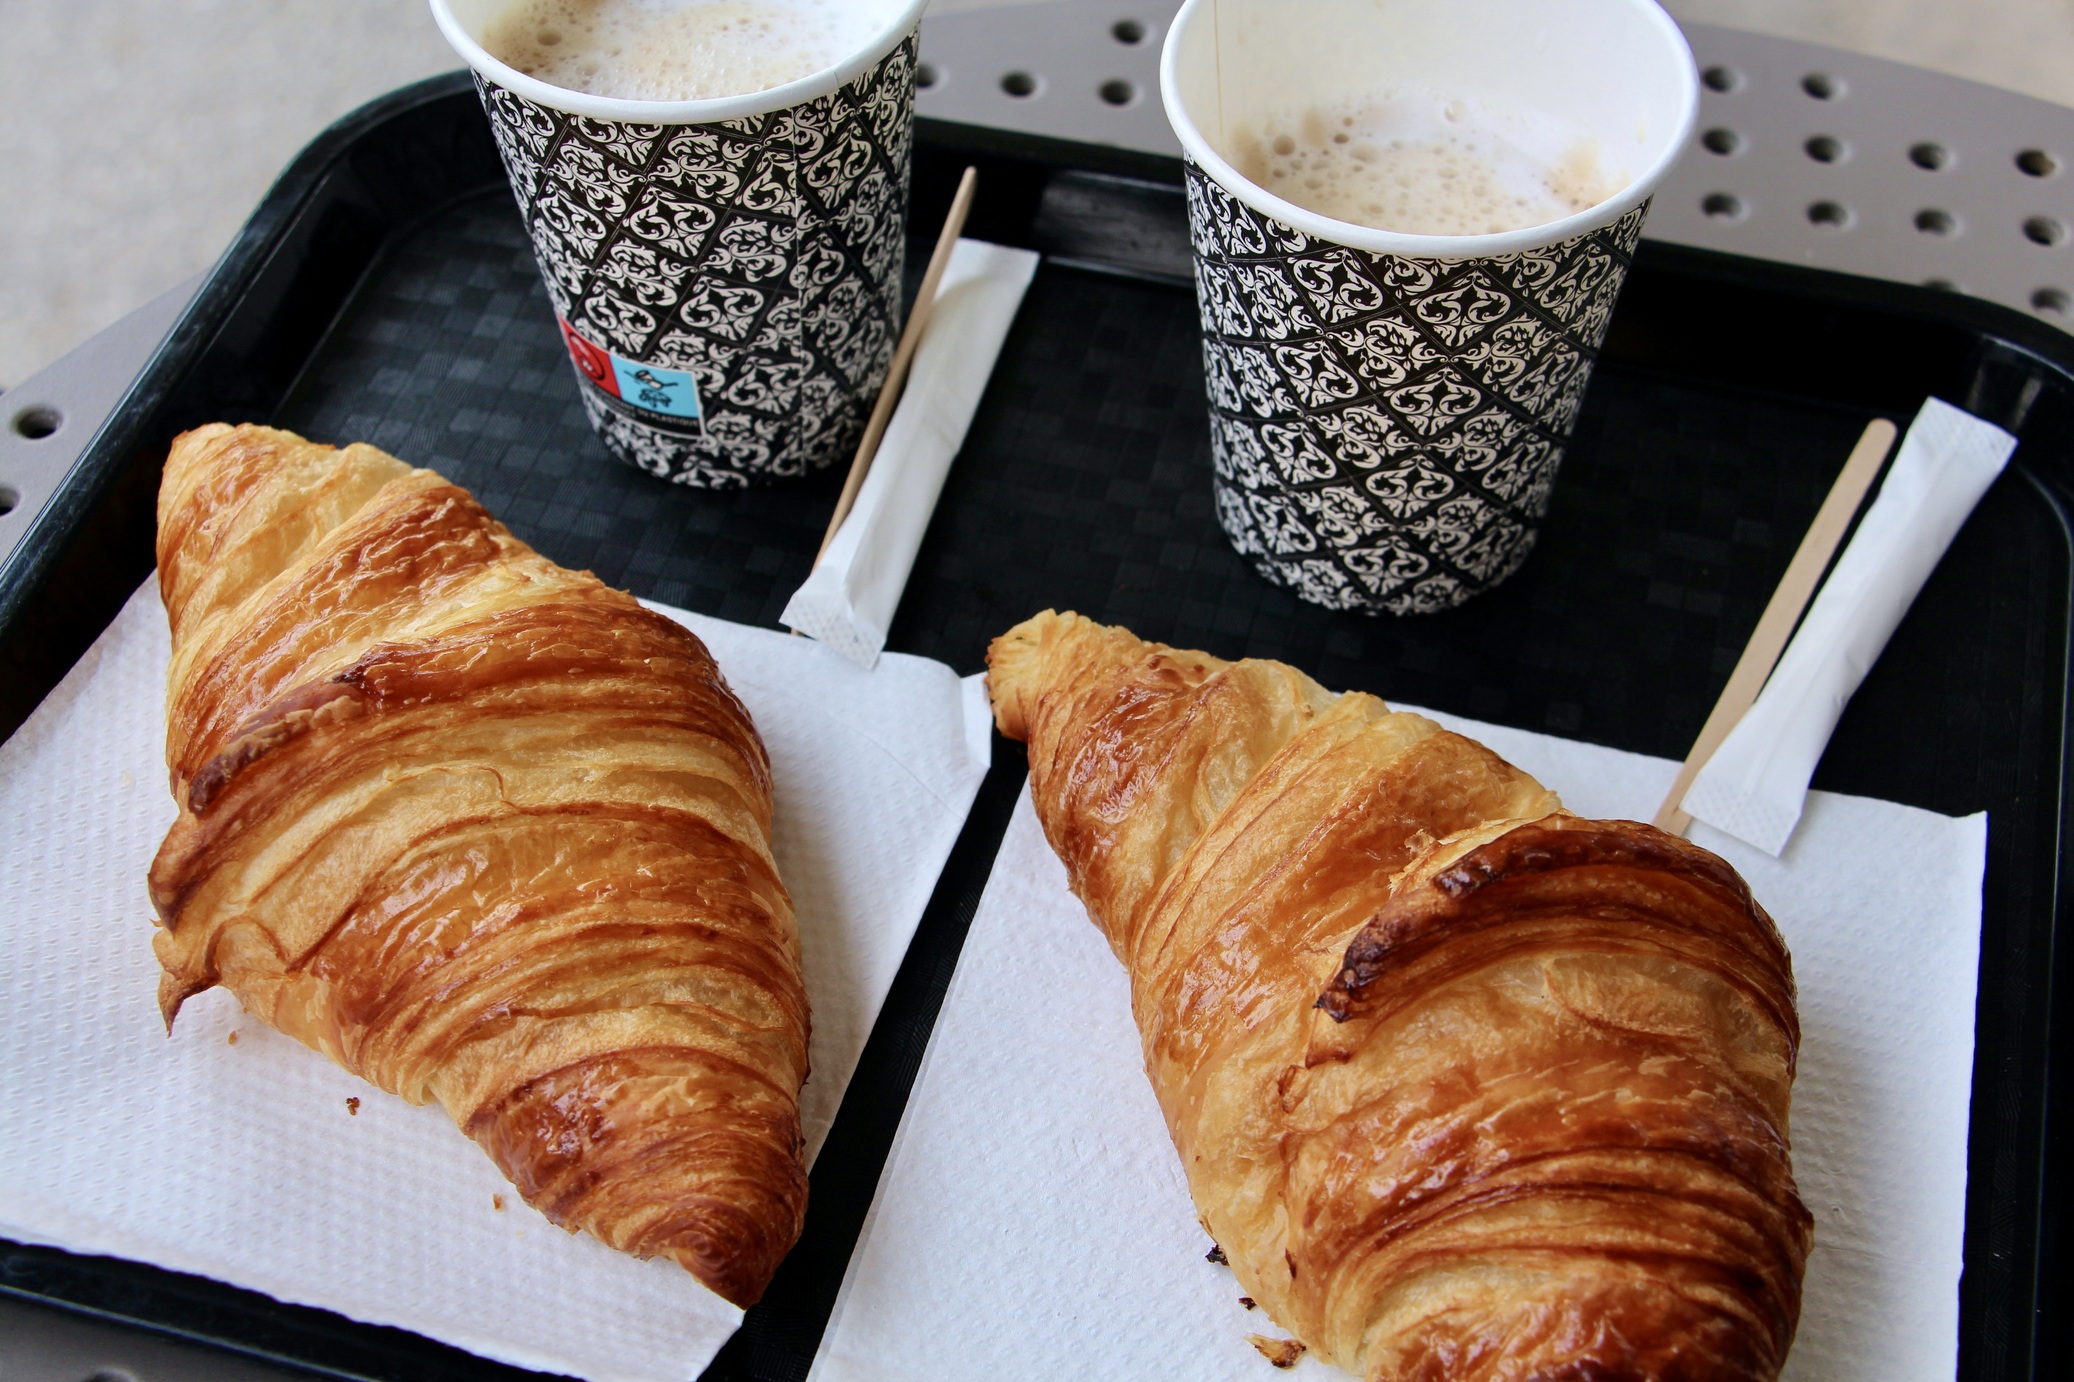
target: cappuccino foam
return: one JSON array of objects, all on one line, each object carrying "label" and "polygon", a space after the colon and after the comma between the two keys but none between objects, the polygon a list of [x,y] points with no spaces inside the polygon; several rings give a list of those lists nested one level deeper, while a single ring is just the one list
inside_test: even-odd
[{"label": "cappuccino foam", "polygon": [[795,81],[832,66],[859,50],[886,22],[887,6],[848,0],[517,0],[485,28],[483,48],[514,69],[554,86],[610,98],[661,101],[695,100],[754,93]]},{"label": "cappuccino foam", "polygon": [[1228,141],[1233,165],[1243,177],[1284,200],[1331,219],[1398,233],[1449,236],[1490,234],[1542,225],[1590,208],[1619,192],[1629,179],[1604,167],[1598,145],[1531,113],[1429,92],[1388,92],[1337,105],[1285,110],[1234,128]]}]

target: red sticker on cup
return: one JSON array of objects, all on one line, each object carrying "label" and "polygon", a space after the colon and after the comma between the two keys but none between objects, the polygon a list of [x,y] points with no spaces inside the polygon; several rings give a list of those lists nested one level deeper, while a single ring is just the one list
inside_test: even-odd
[{"label": "red sticker on cup", "polygon": [[586,340],[566,321],[558,317],[558,323],[575,366],[583,376],[611,395],[620,396],[617,378],[609,353]]}]

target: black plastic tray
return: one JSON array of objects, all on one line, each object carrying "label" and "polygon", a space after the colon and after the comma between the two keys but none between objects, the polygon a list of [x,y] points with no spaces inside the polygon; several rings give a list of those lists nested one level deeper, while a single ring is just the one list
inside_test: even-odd
[{"label": "black plastic tray", "polygon": [[[1211,515],[1201,361],[1176,163],[924,121],[918,142],[913,225],[934,227],[965,162],[982,166],[981,199],[968,233],[1047,252],[918,560],[890,645],[976,671],[989,637],[1041,607],[1070,607],[1179,645],[1288,659],[1333,685],[1669,757],[1687,749],[1824,492],[1869,416],[1907,417],[1933,392],[2019,432],[2017,459],[1964,530],[1844,718],[1815,784],[1991,819],[1973,1099],[1960,1376],[2001,1381],[2069,1376],[2064,1210],[2064,1186],[2046,1172],[2070,1145],[2051,1077],[2067,1033],[2051,1024],[2065,848],[2074,467],[2074,339],[2017,314],[1955,296],[1645,243],[1618,313],[1538,553],[1510,584],[1456,612],[1401,622],[1321,611],[1263,582],[1229,550]],[[0,732],[10,732],[100,632],[151,565],[154,487],[168,440],[210,419],[274,421],[323,440],[369,440],[461,482],[544,553],[644,595],[766,626],[807,571],[841,475],[727,496],[673,489],[608,461],[591,435],[474,93],[457,73],[385,97],[325,134],[290,167],[0,577]],[[810,1363],[1024,771],[1020,748],[997,741],[994,767],[926,914],[815,1173],[806,1236],[709,1377],[800,1378]],[[522,1377],[426,1340],[146,1266],[0,1243],[0,1289],[345,1378]]]}]

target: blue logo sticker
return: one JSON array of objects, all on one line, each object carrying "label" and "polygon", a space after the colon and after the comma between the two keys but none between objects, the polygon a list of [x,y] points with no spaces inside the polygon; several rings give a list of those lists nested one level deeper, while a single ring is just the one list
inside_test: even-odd
[{"label": "blue logo sticker", "polygon": [[680,418],[699,419],[703,415],[695,377],[687,372],[635,363],[612,353],[610,360],[616,379],[620,398],[644,409]]}]

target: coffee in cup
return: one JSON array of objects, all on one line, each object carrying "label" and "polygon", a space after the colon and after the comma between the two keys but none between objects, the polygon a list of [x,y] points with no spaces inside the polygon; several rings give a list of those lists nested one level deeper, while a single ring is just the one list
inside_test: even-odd
[{"label": "coffee in cup", "polygon": [[845,0],[514,0],[484,31],[483,46],[515,70],[559,88],[626,100],[685,101],[742,95],[777,87],[830,67],[869,41],[884,15]]},{"label": "coffee in cup", "polygon": [[1698,107],[1698,73],[1677,24],[1652,0],[1186,0],[1170,26],[1162,58],[1161,95],[1183,150],[1204,348],[1215,511],[1235,549],[1269,580],[1324,606],[1392,615],[1444,611],[1506,581],[1530,555],[1653,192],[1683,149]]},{"label": "coffee in cup", "polygon": [[1598,140],[1517,103],[1411,87],[1387,88],[1353,99],[1278,108],[1232,127],[1226,138],[1235,169],[1249,181],[1288,202],[1334,220],[1413,235],[1481,235],[1523,229],[1577,215],[1616,194],[1631,180],[1626,170],[1610,168]]},{"label": "coffee in cup", "polygon": [[475,70],[496,145],[507,170],[590,421],[611,456],[678,485],[724,489],[804,474],[852,454],[899,336],[918,22],[927,0],[430,0],[440,28]]}]

